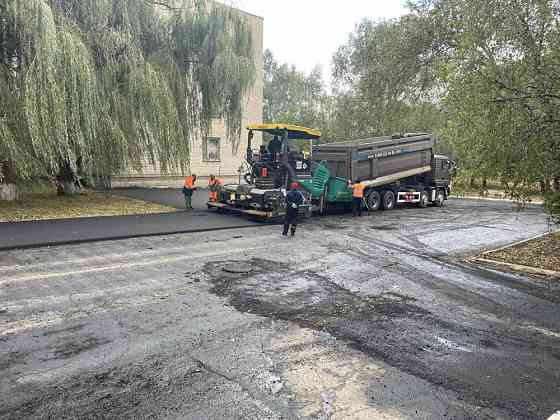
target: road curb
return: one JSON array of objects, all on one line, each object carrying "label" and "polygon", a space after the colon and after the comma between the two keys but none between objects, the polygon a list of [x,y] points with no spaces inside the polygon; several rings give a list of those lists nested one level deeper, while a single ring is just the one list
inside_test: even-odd
[{"label": "road curb", "polygon": [[501,202],[528,206],[532,206],[530,205],[542,207],[545,203],[542,201],[533,201],[522,204],[514,200],[508,199],[490,198],[486,197],[466,196],[459,196],[450,195],[450,197],[448,198],[461,200],[482,201]]},{"label": "road curb", "polygon": [[546,232],[530,238],[519,241],[494,249],[485,251],[480,255],[487,255],[491,253],[498,252],[520,245],[527,243],[534,240],[542,238],[546,236],[551,235],[558,232],[559,231],[554,231],[550,232]]},{"label": "road curb", "polygon": [[551,231],[553,232],[548,232],[523,240],[494,249],[485,251],[479,256],[469,259],[470,262],[475,262],[500,266],[509,268],[513,271],[523,273],[535,274],[537,275],[560,279],[560,272],[556,271],[543,269],[524,265],[508,263],[490,258],[490,254],[506,250],[556,233],[559,231]]},{"label": "road curb", "polygon": [[213,228],[195,229],[171,231],[165,232],[123,235],[108,237],[81,239],[63,241],[47,242],[36,243],[27,245],[4,246],[0,246],[0,252],[19,250],[43,248],[46,247],[53,247],[101,242],[108,241],[117,241],[138,238],[142,238],[162,236],[167,236],[183,234],[233,230],[277,225],[279,223],[270,223],[266,224],[261,224],[240,226],[232,226]]},{"label": "road curb", "polygon": [[494,265],[499,266],[506,267],[516,272],[533,274],[537,275],[544,276],[551,278],[556,278],[560,279],[560,272],[542,269],[537,268],[528,266],[521,265],[508,263],[500,261],[482,258],[475,258],[469,261],[475,262]]}]

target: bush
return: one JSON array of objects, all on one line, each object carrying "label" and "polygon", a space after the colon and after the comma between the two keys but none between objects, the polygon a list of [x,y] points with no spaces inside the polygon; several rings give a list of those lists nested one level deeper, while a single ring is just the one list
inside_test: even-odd
[{"label": "bush", "polygon": [[546,195],[545,198],[545,207],[552,217],[556,223],[560,223],[560,192],[554,192]]}]

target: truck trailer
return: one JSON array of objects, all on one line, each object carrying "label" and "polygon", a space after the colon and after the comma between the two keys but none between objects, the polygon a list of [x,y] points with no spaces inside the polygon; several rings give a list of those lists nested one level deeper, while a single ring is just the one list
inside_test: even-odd
[{"label": "truck trailer", "polygon": [[352,199],[348,181],[365,185],[364,200],[369,212],[381,209],[389,210],[401,203],[415,203],[421,207],[426,207],[430,204],[441,207],[449,196],[453,162],[446,156],[434,154],[435,143],[431,135],[422,133],[410,133],[408,134],[324,144],[314,147],[313,154],[314,170],[312,180],[300,180],[301,187],[311,195],[314,208],[325,214],[330,208],[350,205]]}]

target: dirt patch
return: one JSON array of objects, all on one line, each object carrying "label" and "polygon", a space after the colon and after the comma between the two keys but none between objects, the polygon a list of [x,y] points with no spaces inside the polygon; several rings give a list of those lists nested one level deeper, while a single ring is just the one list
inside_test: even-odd
[{"label": "dirt patch", "polygon": [[522,265],[552,271],[560,272],[560,231],[528,242],[498,251],[489,253],[484,255],[485,259],[494,260],[511,264]]},{"label": "dirt patch", "polygon": [[0,222],[14,222],[53,219],[124,215],[165,213],[178,211],[176,209],[156,204],[100,192],[87,191],[77,196],[60,197],[53,193],[27,194],[17,201],[11,202],[0,201]]},{"label": "dirt patch", "polygon": [[229,303],[238,310],[272,318],[295,322],[301,326],[318,331],[325,331],[338,338],[346,340],[359,349],[398,366],[414,364],[419,369],[422,363],[418,359],[419,355],[428,351],[431,355],[449,353],[449,349],[440,348],[434,337],[433,330],[445,330],[446,336],[454,341],[463,343],[461,348],[469,345],[463,342],[467,336],[465,329],[446,322],[423,308],[414,304],[414,299],[397,293],[387,293],[376,296],[360,296],[311,271],[291,271],[289,266],[261,259],[255,259],[243,262],[253,268],[252,272],[239,274],[226,271],[234,262],[230,261],[207,264],[204,270],[213,285],[211,292],[228,299]]},{"label": "dirt patch", "polygon": [[398,230],[398,227],[394,226],[386,225],[388,226],[370,226],[370,229],[375,230],[385,231],[389,231]]},{"label": "dirt patch", "polygon": [[[207,264],[205,270],[214,285],[212,292],[220,296],[228,297],[232,305],[242,312],[250,312],[303,323],[316,329],[327,328],[338,319],[382,321],[388,318],[409,317],[425,317],[429,312],[410,303],[411,300],[402,295],[388,294],[372,297],[361,297],[341,287],[312,271],[291,271],[287,265],[260,259],[253,259],[242,263],[231,261]],[[237,272],[230,267],[243,267],[243,272]]]},{"label": "dirt patch", "polygon": [[[51,418],[61,419],[92,418],[120,419],[127,418],[160,418],[163,412],[170,414],[185,405],[192,404],[207,390],[208,383],[199,379],[201,375],[210,375],[198,367],[185,355],[173,354],[166,357],[155,357],[118,367],[109,367],[103,370],[85,371],[53,387],[33,387],[28,390],[23,401],[13,399],[0,406],[0,418],[30,418],[34,419]],[[212,380],[210,387],[218,381]]]},{"label": "dirt patch", "polygon": [[[470,403],[478,407],[491,407],[506,410],[515,418],[532,418],[526,416],[528,408],[522,404],[503,404],[504,389],[508,387],[519,388],[518,384],[505,384],[500,377],[487,387],[480,387],[480,376],[485,368],[478,365],[481,352],[518,352],[524,343],[516,342],[512,345],[502,337],[495,337],[486,331],[448,321],[418,305],[413,299],[405,295],[391,292],[375,296],[361,296],[339,286],[332,280],[311,271],[293,271],[289,266],[270,261],[257,259],[243,262],[254,267],[251,272],[242,274],[228,273],[223,269],[232,261],[206,264],[204,271],[213,285],[211,292],[228,299],[229,304],[239,311],[291,322],[320,333],[326,333],[365,354],[381,360],[398,369],[460,394]],[[526,392],[544,392],[540,384],[524,384],[535,388]],[[522,351],[528,351],[531,344],[527,342]]]},{"label": "dirt patch", "polygon": [[24,363],[25,358],[29,355],[27,354],[29,353],[16,351],[17,352],[8,352],[0,354],[0,371],[6,370],[14,365],[20,364]]},{"label": "dirt patch", "polygon": [[66,340],[57,345],[53,350],[51,359],[67,359],[75,356],[79,354],[96,348],[111,342],[105,339],[101,339],[93,336],[86,336],[84,337],[79,337]]}]

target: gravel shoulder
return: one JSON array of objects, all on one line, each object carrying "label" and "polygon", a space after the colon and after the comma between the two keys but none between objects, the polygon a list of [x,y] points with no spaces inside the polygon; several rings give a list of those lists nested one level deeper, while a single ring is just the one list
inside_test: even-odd
[{"label": "gravel shoulder", "polygon": [[519,265],[557,272],[560,272],[560,232],[555,232],[530,241],[525,242],[492,252],[484,254],[485,259],[493,260],[510,264]]}]

